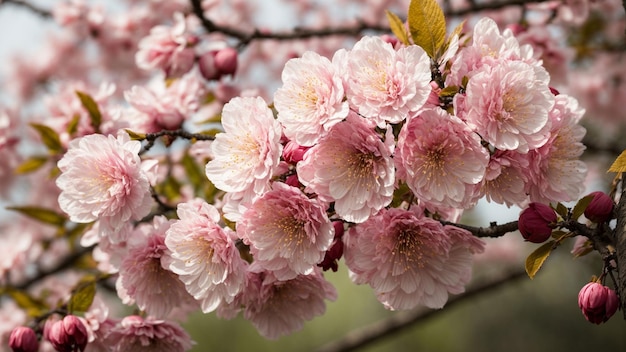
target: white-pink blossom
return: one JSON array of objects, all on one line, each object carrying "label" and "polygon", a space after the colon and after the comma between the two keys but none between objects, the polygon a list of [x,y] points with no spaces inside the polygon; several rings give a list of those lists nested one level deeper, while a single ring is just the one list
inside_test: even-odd
[{"label": "white-pink blossom", "polygon": [[214,157],[206,166],[205,170],[207,176],[216,187],[227,192],[239,192],[251,188],[257,193],[261,193],[268,186],[268,182],[279,165],[282,148],[280,141],[282,132],[279,122],[275,120],[272,112],[261,97],[249,98],[236,97],[224,106],[221,120],[225,133],[218,133],[211,146]]},{"label": "white-pink blossom", "polygon": [[502,60],[490,65],[484,65],[473,74],[466,89],[465,111],[457,110],[457,114],[475,131],[485,140],[498,149],[513,150],[523,153],[541,146],[548,140],[550,128],[548,114],[554,103],[554,97],[549,88],[549,75],[543,67],[533,65],[520,61],[506,61]]},{"label": "white-pink blossom", "polygon": [[398,310],[412,309],[420,304],[432,308],[440,308],[444,306],[450,293],[460,293],[467,282],[471,271],[471,254],[482,251],[482,243],[469,234],[447,230],[438,221],[419,215],[414,212],[397,208],[384,210],[367,221],[352,228],[344,236],[345,245],[344,256],[352,280],[358,284],[369,284],[374,290],[378,299],[387,309]]},{"label": "white-pink blossom", "polygon": [[360,114],[373,120],[381,128],[388,123],[398,123],[402,121],[409,115],[421,109],[428,98],[431,91],[430,80],[431,82],[430,59],[421,47],[415,45],[403,47],[395,51],[391,44],[378,37],[362,37],[348,53],[346,70],[344,79],[349,103]]},{"label": "white-pink blossom", "polygon": [[271,190],[265,193],[253,203],[243,215],[242,221],[237,224],[237,231],[246,244],[250,244],[250,251],[258,265],[272,272],[277,279],[284,280],[292,279],[301,274],[310,274],[318,263],[322,261],[334,238],[334,229],[326,214],[327,204],[316,199],[310,199],[298,189],[276,181]]},{"label": "white-pink blossom", "polygon": [[117,137],[94,134],[81,137],[70,142],[69,149],[57,164],[61,172],[55,183],[61,190],[58,201],[61,209],[70,215],[70,220],[81,224],[99,220],[101,233],[114,232],[126,222],[140,219],[149,213],[153,203],[149,186],[154,180],[157,160],[142,161],[138,154],[141,147],[141,142],[131,140],[127,133],[121,132]]},{"label": "white-pink blossom", "polygon": [[165,217],[159,216],[154,219],[152,224],[141,224],[132,235],[135,243],[130,247],[119,269],[119,275],[116,285],[118,289],[118,295],[124,303],[129,304],[136,303],[141,310],[156,318],[166,318],[175,309],[181,309],[185,311],[190,311],[198,307],[193,297],[186,291],[185,286],[178,276],[167,268],[169,252],[165,244],[165,234],[171,224]]},{"label": "white-pink blossom", "polygon": [[197,41],[196,35],[191,34],[188,30],[185,16],[178,12],[175,16],[175,23],[172,27],[161,25],[152,28],[149,35],[143,38],[138,44],[139,48],[136,54],[136,63],[138,67],[147,70],[158,68],[163,70],[167,77],[179,77],[188,72],[193,66],[195,59],[195,52],[193,46]]},{"label": "white-pink blossom", "polygon": [[245,285],[245,270],[247,264],[241,257],[233,239],[235,235],[233,231],[228,228],[223,228],[219,225],[220,215],[216,208],[200,199],[195,199],[188,202],[179,204],[177,210],[179,219],[173,222],[166,234],[165,244],[171,252],[168,268],[179,276],[188,291],[199,302],[204,313],[214,311],[223,301],[229,304]]},{"label": "white-pink blossom", "polygon": [[284,134],[289,138],[304,146],[312,146],[325,134],[329,131],[331,127],[344,119],[349,111],[348,102],[344,100],[344,90],[342,80],[331,61],[313,52],[308,51],[300,58],[293,58],[286,63],[282,73],[283,86],[278,89],[274,96],[274,101],[278,114],[278,119],[284,127]]},{"label": "white-pink blossom", "polygon": [[346,120],[334,126],[329,133],[315,146],[307,151],[302,161],[298,163],[297,168],[298,177],[308,192],[315,193],[323,200],[329,202],[335,202],[335,212],[345,220],[352,222],[362,222],[391,202],[394,189],[395,172],[391,155],[393,151],[393,136],[386,135],[384,142],[381,136],[374,130],[374,126],[355,114],[350,114]]},{"label": "white-pink blossom", "polygon": [[585,111],[574,98],[564,94],[556,95],[554,107],[550,112],[551,128],[549,141],[541,147],[528,153],[529,167],[526,174],[528,178],[526,186],[526,192],[530,197],[530,201],[537,202],[571,201],[578,198],[585,189],[584,183],[587,172],[587,165],[579,159],[585,148],[581,141],[586,132],[585,128],[578,124]]},{"label": "white-pink blossom", "polygon": [[149,317],[145,318],[135,315],[125,317],[117,326],[115,326],[107,337],[110,344],[111,351],[116,352],[182,352],[190,350],[194,343],[184,329],[174,322],[159,320]]},{"label": "white-pink blossom", "polygon": [[409,119],[400,132],[394,159],[398,173],[398,178],[405,181],[409,187],[419,199],[432,203],[455,208],[468,208],[477,201],[477,190],[475,186],[483,179],[490,155],[481,144],[480,138],[465,125],[461,120],[438,108],[427,110]]},{"label": "white-pink blossom", "polygon": [[485,195],[487,200],[506,205],[509,207],[513,205],[521,206],[528,198],[525,192],[526,178],[527,171],[529,165],[528,158],[528,154],[522,154],[515,151],[510,151],[496,150],[490,157],[485,176],[481,184],[481,194]]},{"label": "white-pink blossom", "polygon": [[253,324],[262,336],[269,339],[275,339],[301,329],[305,322],[325,313],[326,307],[325,299],[333,301],[337,298],[336,290],[323,276],[318,267],[312,273],[305,275],[298,275],[294,279],[283,281],[278,279],[270,272],[264,270],[253,263],[250,267],[246,289],[238,298],[236,302],[238,306],[233,308],[228,316],[221,315],[230,318],[234,317],[239,309],[243,309],[243,316]]}]

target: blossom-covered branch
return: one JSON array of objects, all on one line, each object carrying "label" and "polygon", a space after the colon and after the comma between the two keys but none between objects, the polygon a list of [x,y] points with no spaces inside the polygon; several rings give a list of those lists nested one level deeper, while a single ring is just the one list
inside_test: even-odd
[{"label": "blossom-covered branch", "polygon": [[[365,347],[389,337],[396,333],[403,331],[425,321],[430,318],[438,315],[444,311],[438,310],[433,310],[417,309],[415,310],[396,314],[384,320],[379,321],[369,326],[356,330],[350,332],[338,340],[329,343],[319,348],[316,352],[342,352],[353,351]],[[503,277],[476,285],[469,288],[464,294],[451,298],[446,305],[447,310],[451,307],[468,301],[477,296],[497,289],[503,286],[526,276],[525,272],[519,270],[510,273]]]}]

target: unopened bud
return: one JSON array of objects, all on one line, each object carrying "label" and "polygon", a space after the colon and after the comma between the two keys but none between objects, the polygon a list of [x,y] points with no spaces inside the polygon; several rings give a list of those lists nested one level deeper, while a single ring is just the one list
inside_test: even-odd
[{"label": "unopened bud", "polygon": [[205,79],[210,80],[217,80],[220,76],[218,69],[215,66],[215,62],[214,58],[215,56],[215,52],[208,52],[198,57],[198,66],[201,74]]},{"label": "unopened bud", "polygon": [[304,147],[299,145],[293,141],[288,141],[283,149],[282,155],[285,161],[289,163],[295,164],[303,159],[306,152],[311,147]]},{"label": "unopened bud", "polygon": [[14,329],[11,333],[9,339],[9,346],[13,352],[37,352],[39,348],[39,343],[36,334],[33,329],[23,326],[19,326]]},{"label": "unopened bud", "polygon": [[619,305],[619,301],[615,291],[597,282],[590,282],[583,287],[579,293],[578,298],[578,303],[583,314],[588,321],[595,324],[600,324],[607,321],[617,310]]},{"label": "unopened bud", "polygon": [[527,241],[535,243],[541,243],[546,241],[551,235],[553,227],[557,220],[557,216],[554,210],[547,205],[533,202],[529,204],[528,208],[524,209],[520,215],[518,225],[519,230],[522,235]]},{"label": "unopened bud", "polygon": [[590,220],[597,223],[601,223],[606,221],[612,218],[612,215],[614,206],[614,202],[606,193],[597,191],[598,192],[592,192],[593,198],[587,207],[584,212],[585,217]]},{"label": "unopened bud", "polygon": [[47,324],[44,330],[44,334],[46,338],[58,352],[67,352],[84,351],[88,341],[88,334],[86,328],[79,318],[73,315],[67,315],[61,320]]},{"label": "unopened bud", "polygon": [[229,47],[217,51],[214,58],[216,70],[217,69],[221,75],[234,75],[237,69],[238,63],[238,53],[236,49]]}]

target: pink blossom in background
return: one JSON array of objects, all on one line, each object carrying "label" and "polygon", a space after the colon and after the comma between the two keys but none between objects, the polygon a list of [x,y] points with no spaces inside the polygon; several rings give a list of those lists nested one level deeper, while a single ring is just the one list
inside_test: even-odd
[{"label": "pink blossom in background", "polygon": [[398,139],[396,153],[394,159],[398,173],[398,178],[405,181],[418,198],[432,203],[455,208],[469,208],[477,201],[477,184],[482,181],[488,164],[489,156],[485,148],[481,145],[480,138],[460,120],[441,109],[435,108],[421,113],[409,119],[400,132]]},{"label": "pink blossom in background", "polygon": [[305,192],[316,193],[320,199],[329,202],[335,202],[335,211],[344,220],[358,223],[364,221],[391,202],[394,188],[395,173],[391,156],[392,150],[393,137],[387,136],[385,141],[381,140],[381,136],[375,132],[373,125],[355,114],[350,114],[346,120],[334,126],[328,135],[321,139],[319,143],[308,151],[302,161],[297,164],[297,172],[301,183],[306,186]]},{"label": "pink blossom in background", "polygon": [[223,228],[219,226],[220,215],[215,207],[200,199],[195,199],[188,202],[179,204],[176,211],[180,220],[175,220],[167,231],[165,244],[171,253],[169,262],[165,263],[169,269],[178,275],[189,293],[200,302],[202,311],[206,313],[213,311],[223,302],[230,303],[238,293],[242,290],[245,283],[245,269],[247,264],[241,257],[233,239],[235,235],[233,231],[228,228]]},{"label": "pink blossom in background", "polygon": [[186,73],[192,68],[195,61],[195,52],[193,46],[198,40],[196,36],[189,32],[187,20],[181,13],[177,13],[174,17],[176,23],[171,27],[159,25],[151,29],[150,34],[139,42],[139,49],[136,54],[136,63],[138,67],[145,70],[156,69],[162,69],[165,73],[167,77],[179,77]]},{"label": "pink blossom in background", "polygon": [[344,77],[348,100],[358,113],[373,120],[379,127],[384,128],[386,123],[398,123],[402,121],[409,115],[419,110],[427,100],[431,91],[430,83],[431,79],[430,60],[422,48],[418,46],[403,47],[395,51],[391,44],[384,42],[380,37],[362,37],[348,53],[346,73]]},{"label": "pink blossom in background", "polygon": [[85,223],[99,220],[101,234],[114,232],[130,220],[138,220],[148,214],[153,204],[150,190],[158,160],[141,160],[138,154],[142,144],[138,141],[132,141],[127,133],[121,133],[116,137],[93,134],[70,141],[68,150],[57,164],[61,172],[55,183],[61,190],[59,201],[60,208],[69,215],[72,222]]},{"label": "pink blossom in background", "polygon": [[194,343],[184,329],[174,322],[159,320],[149,317],[144,318],[140,316],[134,315],[125,317],[120,323],[115,326],[107,337],[113,352],[151,352],[155,351],[164,352],[182,352],[190,350]]},{"label": "pink blossom in background", "polygon": [[551,128],[549,141],[542,147],[529,153],[529,168],[527,172],[528,182],[526,186],[526,192],[530,197],[530,201],[548,203],[552,201],[569,201],[577,199],[585,189],[584,183],[587,172],[587,165],[579,159],[585,148],[581,142],[586,132],[585,128],[578,124],[585,111],[574,98],[561,94],[556,96],[554,108],[550,112]]},{"label": "pink blossom in background", "polygon": [[193,298],[186,290],[185,286],[178,276],[167,268],[166,264],[171,261],[168,250],[165,244],[165,235],[170,226],[170,222],[165,217],[159,216],[154,219],[152,224],[141,224],[132,234],[135,243],[130,247],[119,269],[119,275],[116,285],[118,289],[118,295],[126,305],[136,303],[139,309],[156,318],[166,318],[173,309],[191,311],[197,308],[197,304]]},{"label": "pink blossom in background", "polygon": [[261,97],[251,98],[236,97],[224,106],[221,121],[225,133],[218,133],[212,144],[212,152],[214,157],[206,166],[205,170],[207,176],[216,187],[227,192],[239,192],[251,188],[257,193],[261,193],[268,186],[268,182],[279,165],[282,148],[280,141],[282,133],[280,124],[275,119],[266,102]]},{"label": "pink blossom in background", "polygon": [[328,133],[331,127],[344,119],[348,114],[348,102],[344,100],[344,92],[343,83],[335,67],[335,63],[316,53],[308,51],[300,58],[293,58],[286,63],[282,73],[282,79],[283,85],[276,92],[274,96],[274,103],[278,113],[278,119],[284,127],[284,132],[287,137],[294,140],[302,146],[311,146],[317,143],[321,137]]},{"label": "pink blossom in background", "polygon": [[242,221],[237,224],[237,231],[246,244],[250,244],[250,251],[259,266],[271,272],[279,280],[287,280],[295,278],[299,274],[310,274],[318,263],[324,258],[325,251],[329,249],[334,237],[334,228],[326,214],[327,204],[316,199],[310,199],[298,189],[279,182],[274,182],[272,189],[256,200],[244,214]]},{"label": "pink blossom in background", "polygon": [[337,297],[336,290],[329,282],[325,280],[320,270],[316,267],[309,275],[299,275],[293,279],[285,281],[278,280],[271,272],[264,271],[254,263],[250,268],[250,272],[247,286],[239,300],[243,308],[243,316],[252,323],[263,337],[270,339],[275,339],[299,330],[304,326],[304,322],[324,314],[326,310],[325,300],[334,301]]},{"label": "pink blossom in background", "polygon": [[0,195],[6,196],[10,190],[16,175],[14,170],[19,164],[22,158],[17,150],[21,138],[17,132],[17,127],[19,123],[19,119],[16,113],[8,109],[0,107]]},{"label": "pink blossom in background", "polygon": [[431,308],[442,308],[448,299],[448,293],[457,293],[468,282],[471,266],[471,254],[483,250],[480,241],[469,237],[465,234],[445,229],[438,221],[418,215],[413,212],[397,208],[391,208],[350,229],[344,236],[345,245],[344,256],[352,280],[357,284],[369,284],[374,290],[378,299],[387,308],[393,310],[402,310],[411,309],[419,305],[424,305]]},{"label": "pink blossom in background", "polygon": [[509,150],[514,150],[524,153],[531,149],[535,149],[546,143],[549,137],[549,123],[548,114],[554,103],[554,97],[548,88],[549,76],[543,67],[535,66],[519,61],[504,61],[491,65],[484,65],[474,73],[467,86],[465,105],[467,111],[457,111],[458,115],[475,131],[484,139],[498,149]]}]

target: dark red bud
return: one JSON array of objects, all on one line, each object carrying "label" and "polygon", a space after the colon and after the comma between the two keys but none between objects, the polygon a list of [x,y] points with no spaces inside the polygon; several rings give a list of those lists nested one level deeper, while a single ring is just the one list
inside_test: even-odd
[{"label": "dark red bud", "polygon": [[557,216],[554,210],[547,205],[539,203],[530,203],[528,207],[522,211],[519,218],[518,225],[519,230],[522,235],[527,241],[535,243],[541,243],[546,241],[551,235],[553,227],[557,220]]}]

